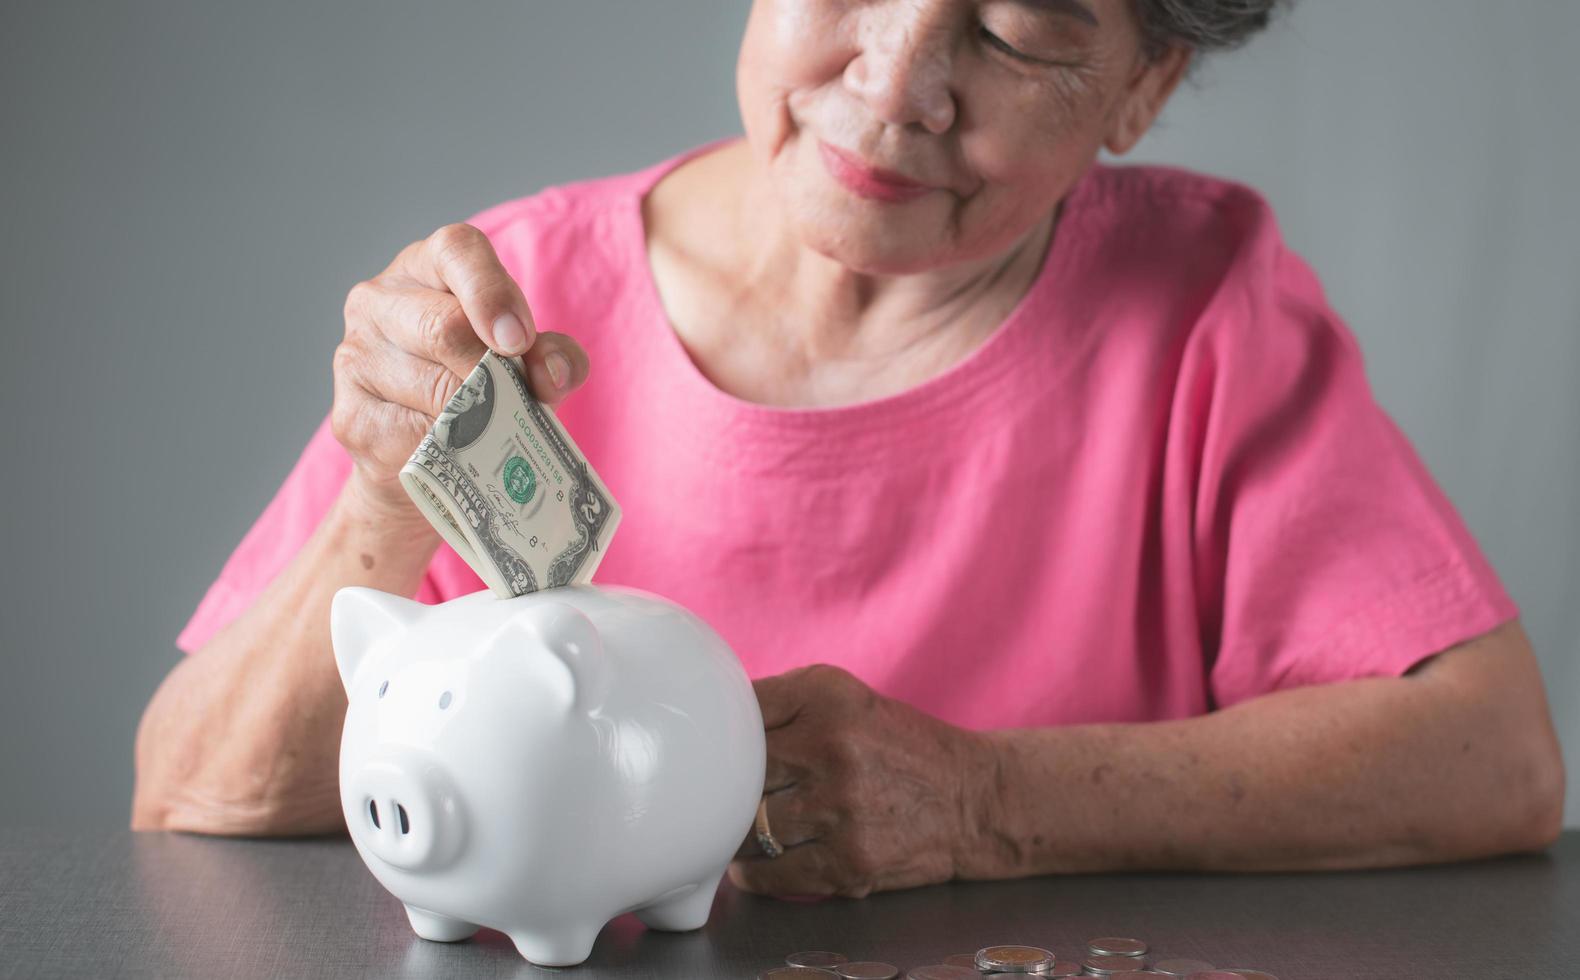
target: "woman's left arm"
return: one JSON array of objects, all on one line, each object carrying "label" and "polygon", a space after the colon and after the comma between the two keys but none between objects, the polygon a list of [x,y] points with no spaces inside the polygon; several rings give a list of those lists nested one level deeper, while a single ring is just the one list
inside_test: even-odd
[{"label": "woman's left arm", "polygon": [[1178,721],[966,732],[877,694],[836,668],[810,668],[758,682],[769,736],[769,812],[774,832],[789,848],[782,858],[761,858],[745,847],[729,873],[738,887],[772,894],[853,894],[959,878],[987,879],[1050,873],[1163,869],[1254,871],[1380,867],[1455,860],[1543,848],[1558,836],[1562,819],[1565,774],[1536,659],[1517,620],[1426,660],[1404,677],[1356,680],[1271,693],[1207,715]]}]

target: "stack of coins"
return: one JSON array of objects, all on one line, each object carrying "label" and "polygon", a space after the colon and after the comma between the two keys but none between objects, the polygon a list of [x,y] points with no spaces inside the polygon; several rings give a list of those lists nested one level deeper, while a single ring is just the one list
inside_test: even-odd
[{"label": "stack of coins", "polygon": [[987,946],[975,955],[975,965],[981,973],[1015,973],[1047,976],[1056,966],[1056,956],[1050,951],[1039,947],[1015,945]]},{"label": "stack of coins", "polygon": [[1148,962],[1149,946],[1142,940],[1123,937],[1106,937],[1089,941],[1081,961],[1061,959],[1052,950],[1036,946],[1009,944],[984,947],[975,953],[953,954],[939,963],[916,966],[902,972],[899,966],[876,960],[851,961],[844,953],[829,951],[803,951],[786,956],[784,966],[770,968],[758,974],[758,980],[827,980],[832,977],[847,980],[979,980],[983,975],[1006,976],[1011,974],[1058,978],[1088,976],[1119,980],[1140,980],[1144,978],[1173,977],[1182,980],[1278,980],[1271,974],[1250,968],[1220,969],[1198,959],[1164,957]]}]

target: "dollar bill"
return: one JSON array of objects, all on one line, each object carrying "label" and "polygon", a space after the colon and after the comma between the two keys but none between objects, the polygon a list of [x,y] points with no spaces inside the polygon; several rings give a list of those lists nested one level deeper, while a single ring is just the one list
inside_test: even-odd
[{"label": "dollar bill", "polygon": [[519,361],[488,351],[444,409],[400,472],[400,481],[418,508],[492,591],[505,598],[547,588],[590,581],[620,521],[621,509],[555,416],[529,393]]}]

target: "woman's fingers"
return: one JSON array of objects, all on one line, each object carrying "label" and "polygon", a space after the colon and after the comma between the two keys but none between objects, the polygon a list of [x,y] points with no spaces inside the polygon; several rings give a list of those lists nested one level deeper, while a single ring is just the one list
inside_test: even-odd
[{"label": "woman's fingers", "polygon": [[737,888],[751,893],[781,897],[847,895],[851,897],[864,897],[865,893],[846,884],[847,876],[835,851],[821,841],[813,840],[799,846],[788,847],[782,856],[772,859],[738,860],[729,864],[728,877]]},{"label": "woman's fingers", "polygon": [[368,351],[361,372],[360,382],[364,390],[376,399],[402,406],[424,417],[424,433],[462,384],[465,376],[444,365],[412,354],[392,344],[385,344]]},{"label": "woman's fingers", "polygon": [[792,669],[781,674],[754,679],[753,684],[766,731],[770,733],[794,723],[812,698],[816,696],[816,674],[812,669],[820,665]]},{"label": "woman's fingers", "polygon": [[[826,837],[834,830],[833,818],[829,809],[818,804],[809,793],[791,789],[769,794],[765,797],[768,825],[775,839],[785,848],[797,847],[803,844]],[[766,857],[756,836],[755,823],[734,856],[738,860],[751,860]]]},{"label": "woman's fingers", "polygon": [[964,771],[978,763],[968,735],[907,705],[886,699],[848,671],[829,665],[814,664],[753,681],[765,727],[768,762],[765,776],[766,806],[770,828],[786,849],[777,860],[743,845],[731,870],[732,881],[744,889],[770,894],[863,896],[875,890],[947,880],[955,873],[954,853],[971,830],[963,826]]},{"label": "woman's fingers", "polygon": [[337,409],[334,418],[335,433],[338,440],[380,481],[392,480],[425,432],[429,423],[425,416],[402,405],[369,397],[364,397],[348,403],[344,411]]},{"label": "woman's fingers", "polygon": [[460,381],[469,375],[487,348],[474,331],[461,303],[453,294],[416,285],[383,279],[358,284],[347,299],[348,315],[373,329],[379,340],[408,354],[443,366]]},{"label": "woman's fingers", "polygon": [[403,250],[389,270],[429,289],[452,293],[459,302],[473,332],[482,342],[499,353],[513,356],[522,354],[532,346],[537,331],[534,320],[519,286],[505,269],[484,233],[469,224],[457,223],[441,227],[425,239]]},{"label": "woman's fingers", "polygon": [[769,826],[775,838],[786,848],[796,847],[809,842],[826,838],[835,830],[835,817],[827,802],[818,800],[815,793],[798,789],[792,789],[767,795],[767,812]]},{"label": "woman's fingers", "polygon": [[[834,832],[841,811],[831,793],[833,788],[826,778],[826,764],[820,765],[815,744],[807,744],[806,734],[791,727],[766,732],[767,757],[764,796],[770,830],[785,848],[795,847]],[[737,852],[737,859],[752,859],[764,856],[756,838],[754,826]]]},{"label": "woman's fingers", "polygon": [[[420,286],[366,283],[355,288],[347,304],[374,324],[387,344],[416,357],[443,367],[451,375],[446,392],[430,413],[434,416],[472,370],[487,347],[474,333],[461,302],[454,295]],[[562,333],[542,332],[523,359],[533,396],[550,405],[556,404],[586,381],[590,367],[588,355],[576,340]],[[421,405],[403,399],[401,403],[417,409]]]},{"label": "woman's fingers", "polygon": [[579,343],[565,334],[545,331],[539,333],[532,347],[524,358],[529,384],[535,398],[549,405],[555,405],[586,381],[590,365],[588,356]]}]

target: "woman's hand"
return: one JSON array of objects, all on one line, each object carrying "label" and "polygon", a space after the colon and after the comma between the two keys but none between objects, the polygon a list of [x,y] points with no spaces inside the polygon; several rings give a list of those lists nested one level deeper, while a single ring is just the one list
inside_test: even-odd
[{"label": "woman's hand", "polygon": [[352,288],[345,303],[345,336],[333,355],[334,403],[330,420],[335,436],[356,461],[348,492],[376,516],[423,520],[398,483],[398,471],[488,347],[505,355],[524,355],[532,394],[548,405],[556,404],[586,379],[589,361],[581,346],[564,334],[539,332],[521,290],[501,264],[489,240],[474,226],[453,223],[406,247],[381,274]]},{"label": "woman's hand", "polygon": [[730,866],[729,879],[740,889],[763,894],[863,897],[872,892],[943,882],[955,876],[961,854],[974,845],[979,794],[990,791],[993,779],[988,743],[975,733],[959,729],[901,702],[879,695],[847,671],[830,665],[813,665],[754,682],[767,734],[766,809],[772,834],[786,849],[778,859],[764,856],[753,833]]}]

